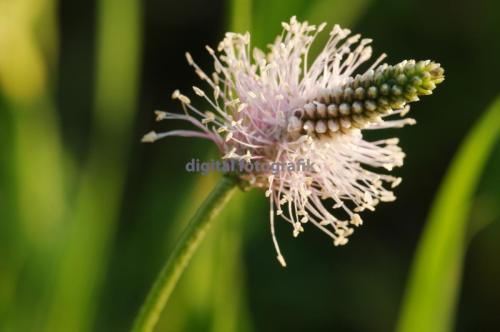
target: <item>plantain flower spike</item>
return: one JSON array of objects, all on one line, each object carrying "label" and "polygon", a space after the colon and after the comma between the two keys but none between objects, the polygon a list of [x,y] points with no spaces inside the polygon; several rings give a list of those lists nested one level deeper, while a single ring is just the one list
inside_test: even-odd
[{"label": "plantain flower spike", "polygon": [[423,61],[407,60],[394,65],[382,64],[385,54],[378,57],[365,72],[357,73],[359,67],[370,59],[372,54],[371,41],[335,25],[323,50],[312,62],[308,57],[311,44],[327,24],[315,26],[292,17],[289,23],[282,23],[284,30],[266,52],[250,46],[250,34],[227,33],[216,51],[207,46],[207,50],[214,62],[214,72],[210,75],[204,72],[187,52],[186,58],[201,80],[207,84],[206,90],[193,86],[194,94],[210,105],[210,111],[202,111],[193,105],[188,97],[176,90],[171,96],[180,102],[184,113],[156,112],[157,120],[182,120],[191,123],[196,130],[174,130],[162,133],[150,132],[142,140],[149,143],[168,136],[195,137],[209,139],[215,143],[224,159],[280,163],[295,163],[301,160],[308,160],[315,166],[304,172],[273,172],[266,170],[240,172],[236,175],[249,187],[262,188],[270,202],[270,224],[272,237],[279,262],[286,266],[275,235],[275,215],[279,216],[290,225],[293,236],[298,236],[307,224],[313,225],[329,236],[336,247],[346,244],[354,229],[362,224],[360,213],[367,210],[373,211],[378,203],[396,200],[392,190],[402,179],[386,174],[393,169],[403,165],[404,154],[399,146],[397,137],[373,141],[365,140],[362,133],[372,130],[401,127],[415,124],[415,120],[407,117],[411,103],[418,101],[420,96],[429,95],[444,78],[444,71],[438,63],[427,60]]}]

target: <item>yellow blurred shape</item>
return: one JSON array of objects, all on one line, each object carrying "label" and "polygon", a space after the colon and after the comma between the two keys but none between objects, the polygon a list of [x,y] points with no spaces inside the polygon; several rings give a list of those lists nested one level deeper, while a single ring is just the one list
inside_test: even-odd
[{"label": "yellow blurred shape", "polygon": [[45,87],[46,83],[46,70],[42,54],[35,37],[35,24],[44,2],[43,0],[0,0],[0,87],[8,97],[17,102],[29,102],[41,94]]}]

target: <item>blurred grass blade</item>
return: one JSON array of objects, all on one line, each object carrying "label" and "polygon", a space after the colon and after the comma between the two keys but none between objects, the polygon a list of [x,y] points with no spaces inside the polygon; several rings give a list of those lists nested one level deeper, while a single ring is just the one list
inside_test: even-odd
[{"label": "blurred grass blade", "polygon": [[252,26],[252,17],[251,13],[252,7],[252,0],[228,0],[228,10],[229,14],[228,21],[228,27],[230,31],[242,33],[246,32],[251,30]]},{"label": "blurred grass blade", "polygon": [[[213,240],[214,258],[214,277],[215,283],[211,285],[212,325],[211,330],[215,332],[228,332],[251,331],[249,316],[245,294],[244,276],[245,272],[242,259],[243,254],[242,245],[246,225],[250,222],[251,213],[248,213],[248,194],[238,191],[226,210],[221,214],[216,235]],[[229,30],[242,33],[247,31],[252,32],[254,28],[252,10],[253,0],[230,0],[229,23]]]},{"label": "blurred grass blade", "polygon": [[283,0],[255,0],[252,8],[253,12],[252,23],[252,44],[261,48],[274,41],[277,35],[279,35],[282,29],[281,22],[285,21],[288,22],[291,16],[295,15],[302,14],[310,1],[300,0],[287,0],[285,6]]},{"label": "blurred grass blade", "polygon": [[214,242],[215,256],[214,282],[211,286],[212,290],[212,326],[211,331],[216,332],[247,332],[252,330],[247,303],[245,297],[246,293],[243,260],[243,238],[248,225],[253,221],[254,214],[249,200],[250,196],[245,192],[239,191],[221,216],[223,221],[218,225],[223,225],[220,229]]},{"label": "blurred grass blade", "polygon": [[[51,283],[51,257],[65,210],[63,152],[58,115],[53,98],[54,88],[53,83],[57,75],[55,71],[58,53],[57,8],[55,0],[28,0],[0,1],[0,117],[1,125],[0,196],[0,331],[26,331],[35,330],[46,315],[45,311]],[[44,26],[43,33],[39,33],[40,26]]]},{"label": "blurred grass blade", "polygon": [[[18,212],[22,235],[24,239],[39,250],[51,246],[51,236],[60,224],[63,215],[64,199],[63,191],[62,146],[57,115],[52,98],[52,90],[50,73],[54,66],[56,49],[55,43],[57,33],[54,26],[56,9],[54,0],[35,1],[31,0],[21,0],[13,2],[0,1],[0,87],[5,97],[6,105],[11,114],[13,134],[9,139],[13,146],[13,155],[9,162],[15,163],[15,179],[6,179],[15,183],[16,189],[14,193]],[[40,20],[48,25],[42,36],[37,35],[34,31]]]},{"label": "blurred grass blade", "polygon": [[397,331],[402,332],[424,331],[429,332],[443,332],[452,330],[455,308],[459,291],[466,244],[467,223],[474,193],[484,167],[492,150],[500,135],[500,96],[495,101],[474,127],[460,147],[448,171],[436,197],[420,241],[417,248],[398,322]]},{"label": "blurred grass blade", "polygon": [[[244,294],[245,294],[244,275],[245,271],[242,260],[243,252],[242,248],[243,236],[245,232],[245,226],[249,221],[249,213],[245,213],[248,209],[248,195],[239,191],[226,209],[220,216],[221,220],[216,234],[216,238],[212,240],[214,249],[214,276],[215,284],[211,285],[212,315],[212,332],[228,332],[251,331],[247,304]],[[252,14],[253,0],[229,0],[229,30],[241,33],[252,32],[254,27]]]},{"label": "blurred grass blade", "polygon": [[318,0],[310,3],[312,3],[307,9],[306,14],[306,18],[311,21],[311,23],[319,24],[321,22],[327,22],[331,28],[335,23],[350,29],[355,25],[365,12],[373,1],[374,0]]},{"label": "blurred grass blade", "polygon": [[[244,273],[241,260],[241,246],[243,230],[241,229],[247,220],[243,215],[245,195],[238,191],[235,196],[220,214],[183,274],[172,296],[171,300],[158,322],[157,330],[165,330],[182,331],[192,329],[205,329],[212,324],[212,331],[248,331],[246,303],[242,295],[244,292],[242,282]],[[179,210],[169,230],[168,243],[172,243],[181,232],[186,222],[192,215],[193,206],[199,206],[203,201],[206,195],[217,182],[218,173],[209,175],[198,177],[192,185],[192,191]],[[252,0],[228,0],[227,5],[227,30],[241,33],[251,31],[252,21],[251,10]],[[220,157],[211,150],[206,156],[205,161]],[[200,279],[200,274],[205,277]]]},{"label": "blurred grass blade", "polygon": [[103,277],[108,256],[108,250],[112,243],[115,226],[118,217],[127,167],[134,113],[136,109],[140,58],[141,32],[141,0],[103,0],[98,2],[96,96],[89,154],[83,172],[69,231],[67,246],[64,251],[51,314],[47,330],[51,332],[66,331],[74,332],[91,330],[96,309],[99,289]]}]

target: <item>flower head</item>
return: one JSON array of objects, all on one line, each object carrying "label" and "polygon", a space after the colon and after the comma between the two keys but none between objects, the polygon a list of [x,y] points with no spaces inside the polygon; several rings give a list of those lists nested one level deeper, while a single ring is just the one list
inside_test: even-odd
[{"label": "flower head", "polygon": [[363,223],[359,213],[365,210],[374,210],[378,203],[396,200],[392,190],[402,179],[384,173],[403,164],[404,155],[395,138],[367,142],[361,131],[388,128],[397,128],[416,123],[414,119],[405,117],[409,110],[408,103],[417,101],[419,96],[431,94],[436,85],[444,80],[443,71],[439,64],[429,61],[404,61],[394,66],[381,63],[385,55],[379,56],[365,72],[356,74],[356,70],[372,56],[371,39],[363,39],[358,35],[350,36],[350,31],[335,25],[323,50],[313,61],[309,61],[309,50],[318,33],[325,29],[325,23],[317,27],[306,22],[300,23],[293,16],[289,23],[283,23],[284,32],[270,45],[267,53],[251,47],[249,34],[227,33],[216,51],[207,46],[207,50],[214,60],[214,72],[209,76],[186,54],[187,60],[201,79],[208,84],[210,93],[193,86],[194,93],[211,106],[211,110],[203,112],[192,105],[190,99],[176,90],[172,97],[180,101],[185,114],[157,112],[157,120],[186,120],[198,130],[176,130],[163,133],[149,132],[142,141],[151,142],[163,137],[172,136],[200,137],[212,140],[218,147],[224,159],[269,162],[296,162],[308,159],[315,167],[303,172],[282,172],[256,171],[237,174],[249,186],[263,188],[270,201],[270,218],[272,238],[281,264],[286,265],[277,242],[274,229],[274,218],[277,214],[290,223],[294,237],[304,231],[304,224],[312,224],[330,236],[335,246],[346,244],[354,229]]}]

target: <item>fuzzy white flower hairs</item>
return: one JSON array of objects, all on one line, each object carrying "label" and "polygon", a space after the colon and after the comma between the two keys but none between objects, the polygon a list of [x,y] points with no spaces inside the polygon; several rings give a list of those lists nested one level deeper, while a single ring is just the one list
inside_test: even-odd
[{"label": "fuzzy white flower hairs", "polygon": [[196,130],[176,130],[162,133],[150,132],[142,140],[148,143],[167,136],[179,136],[207,138],[216,144],[225,160],[294,163],[306,160],[315,166],[311,169],[295,172],[263,170],[237,173],[246,186],[263,188],[270,201],[270,220],[272,237],[280,264],[286,265],[275,236],[274,218],[277,214],[291,225],[293,235],[298,236],[304,229],[306,223],[312,224],[330,236],[335,246],[346,244],[355,227],[363,224],[359,213],[365,210],[374,210],[378,203],[393,201],[395,197],[392,191],[402,180],[384,173],[403,164],[404,155],[396,138],[368,141],[363,138],[362,131],[389,128],[398,128],[416,123],[414,119],[406,118],[410,103],[419,100],[419,96],[431,94],[437,84],[444,80],[444,70],[436,62],[408,60],[394,65],[380,64],[386,55],[382,55],[363,73],[355,74],[359,66],[370,59],[372,52],[370,39],[361,39],[360,35],[350,36],[349,30],[334,26],[323,50],[311,63],[308,58],[310,46],[325,24],[317,27],[306,22],[300,23],[293,16],[289,23],[283,23],[284,31],[269,48],[267,53],[257,48],[250,48],[250,34],[227,33],[216,51],[207,46],[208,53],[214,58],[214,72],[208,76],[186,53],[187,60],[201,79],[208,84],[210,93],[194,86],[194,93],[205,101],[212,109],[203,112],[194,106],[189,98],[177,91],[171,96],[181,102],[184,114],[157,112],[157,120],[182,120],[190,122]]}]

